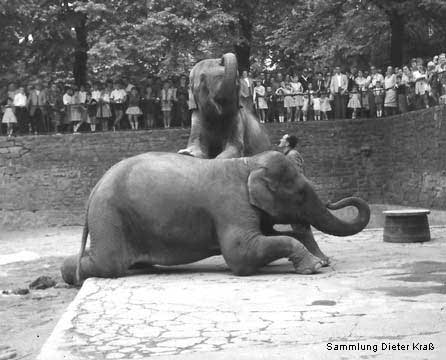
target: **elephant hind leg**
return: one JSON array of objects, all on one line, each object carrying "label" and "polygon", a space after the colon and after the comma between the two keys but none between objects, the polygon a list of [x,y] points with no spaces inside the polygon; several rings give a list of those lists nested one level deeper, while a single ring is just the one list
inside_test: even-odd
[{"label": "elephant hind leg", "polygon": [[88,255],[82,257],[81,261],[79,275],[80,273],[80,284],[76,284],[76,269],[78,256],[76,255],[70,256],[66,258],[61,268],[62,279],[68,284],[73,285],[80,285],[86,279],[90,277],[112,278],[124,276],[128,274],[128,269],[124,266],[119,266],[119,262],[105,261],[103,256],[102,259],[96,260],[91,257],[89,253]]}]

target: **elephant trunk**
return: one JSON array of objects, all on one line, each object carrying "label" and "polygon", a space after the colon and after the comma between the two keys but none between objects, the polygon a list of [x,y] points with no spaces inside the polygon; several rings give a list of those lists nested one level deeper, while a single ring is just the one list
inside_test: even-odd
[{"label": "elephant trunk", "polygon": [[221,65],[224,66],[224,77],[217,95],[217,102],[222,105],[222,107],[230,112],[236,113],[238,110],[238,88],[237,84],[238,72],[238,65],[236,56],[232,53],[227,53],[223,55],[221,61]]},{"label": "elephant trunk", "polygon": [[[310,223],[317,229],[325,233],[336,236],[348,236],[353,235],[363,230],[367,225],[370,219],[370,209],[367,203],[362,199],[355,197],[351,197],[343,199],[335,203],[323,204],[313,190],[311,190],[315,199],[312,199],[314,207],[313,206],[308,217]],[[349,206],[353,206],[359,211],[355,219],[351,221],[345,221],[340,219],[331,213],[329,210],[337,210]]]}]

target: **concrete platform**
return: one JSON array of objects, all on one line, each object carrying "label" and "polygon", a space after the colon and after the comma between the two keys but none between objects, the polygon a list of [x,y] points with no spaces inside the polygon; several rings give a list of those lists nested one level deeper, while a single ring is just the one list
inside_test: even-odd
[{"label": "concrete platform", "polygon": [[38,360],[136,359],[265,359],[446,359],[446,227],[431,227],[432,241],[426,243],[406,244],[383,243],[381,230],[367,230],[353,237],[338,238],[316,233],[320,246],[332,259],[333,265],[316,275],[306,276],[295,275],[288,261],[281,261],[263,269],[261,274],[249,277],[237,277],[230,274],[220,256],[192,265],[173,268],[155,274],[116,279],[88,279],[42,348]]}]

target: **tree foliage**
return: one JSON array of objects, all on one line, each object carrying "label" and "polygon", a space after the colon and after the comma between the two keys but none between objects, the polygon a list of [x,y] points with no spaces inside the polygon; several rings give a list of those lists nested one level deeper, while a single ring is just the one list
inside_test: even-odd
[{"label": "tree foliage", "polygon": [[413,56],[429,56],[444,50],[446,35],[446,1],[442,0],[186,0],[153,0],[141,1],[119,0],[1,0],[0,5],[0,78],[35,77],[60,78],[84,82],[86,77],[97,78],[145,76],[149,74],[164,76],[188,72],[192,65],[201,58],[218,57],[228,51],[234,51],[238,56],[241,69],[249,66],[259,71],[268,66],[296,69],[308,64],[318,65],[339,63],[365,65],[371,63],[382,65],[392,62],[404,61]]}]

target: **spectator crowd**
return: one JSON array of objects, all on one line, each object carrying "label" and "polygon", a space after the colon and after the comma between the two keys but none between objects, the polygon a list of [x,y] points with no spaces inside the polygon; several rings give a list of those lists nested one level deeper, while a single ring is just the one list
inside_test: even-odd
[{"label": "spectator crowd", "polygon": [[[317,71],[306,67],[297,73],[261,73],[254,79],[248,71],[243,71],[240,81],[241,87],[241,96],[253,101],[260,122],[274,122],[322,120],[365,117],[369,118],[387,116],[446,103],[446,54],[441,54],[426,62],[420,58],[411,59],[410,64],[400,67],[388,66],[385,72],[373,66],[366,70],[359,70],[355,66],[344,72],[338,65],[332,72],[329,66]],[[150,129],[155,127],[188,126],[190,122],[187,76],[183,75],[178,79],[164,80],[150,77],[137,84],[133,81],[109,80],[104,83],[94,82],[85,86],[62,86],[58,83],[45,83],[38,81],[28,85],[12,83],[0,85],[0,96],[2,127],[2,134],[29,134],[89,131],[103,131],[123,129]]]},{"label": "spectator crowd", "polygon": [[88,131],[92,132],[125,129],[137,130],[142,128],[149,129],[156,127],[168,128],[172,125],[186,127],[190,122],[190,117],[188,105],[188,89],[186,76],[180,76],[178,83],[171,80],[162,81],[157,78],[147,78],[143,83],[135,85],[129,81],[115,80],[109,80],[104,83],[94,82],[85,86],[63,86],[57,83],[46,84],[41,81],[37,81],[27,86],[10,83],[0,88],[0,99],[2,106],[2,133],[11,136],[16,133],[21,134],[30,134],[53,133]]},{"label": "spectator crowd", "polygon": [[311,68],[305,68],[298,74],[289,73],[285,75],[279,72],[273,76],[268,73],[261,73],[256,79],[250,79],[249,73],[244,72],[241,79],[245,89],[241,96],[248,96],[252,92],[255,106],[261,122],[272,122],[322,120],[366,117],[371,118],[379,118],[446,103],[446,54],[441,54],[426,62],[420,58],[412,59],[409,65],[398,67],[388,66],[385,72],[373,66],[366,70],[361,70],[354,66],[344,73],[338,65],[332,72],[328,66],[322,70],[314,72]]}]

